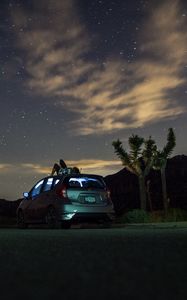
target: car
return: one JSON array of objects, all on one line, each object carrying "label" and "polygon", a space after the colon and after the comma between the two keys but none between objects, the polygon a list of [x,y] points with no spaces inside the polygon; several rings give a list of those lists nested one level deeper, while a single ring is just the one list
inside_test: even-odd
[{"label": "car", "polygon": [[47,224],[48,228],[55,228],[61,225],[61,228],[70,228],[73,222],[76,223],[86,221],[109,223],[115,219],[115,214],[113,204],[110,196],[110,192],[106,185],[103,177],[99,175],[85,174],[70,174],[66,175],[48,176],[38,181],[28,193],[23,193],[24,198],[23,198],[18,207],[16,212],[17,216],[17,223],[19,228],[26,228],[30,224]]}]

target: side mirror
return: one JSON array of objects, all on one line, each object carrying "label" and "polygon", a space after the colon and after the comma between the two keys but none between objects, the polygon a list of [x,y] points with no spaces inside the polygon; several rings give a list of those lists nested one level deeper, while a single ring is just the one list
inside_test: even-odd
[{"label": "side mirror", "polygon": [[24,192],[23,195],[24,199],[27,200],[29,195],[28,192]]}]

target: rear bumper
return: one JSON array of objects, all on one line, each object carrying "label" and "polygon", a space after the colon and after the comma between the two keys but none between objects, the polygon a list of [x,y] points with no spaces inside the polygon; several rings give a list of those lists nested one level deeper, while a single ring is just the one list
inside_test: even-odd
[{"label": "rear bumper", "polygon": [[63,214],[61,220],[63,221],[68,220],[74,222],[87,222],[98,221],[110,222],[114,220],[115,220],[115,214],[99,213],[76,213],[74,214]]},{"label": "rear bumper", "polygon": [[83,222],[100,221],[109,222],[114,220],[115,216],[114,214],[100,213],[79,213],[75,214],[75,215],[72,220],[76,222]]},{"label": "rear bumper", "polygon": [[113,206],[95,206],[69,205],[65,205],[63,208],[60,218],[62,219],[60,220],[71,220],[76,222],[81,221],[107,221],[113,221],[115,218],[115,213],[113,209]]}]

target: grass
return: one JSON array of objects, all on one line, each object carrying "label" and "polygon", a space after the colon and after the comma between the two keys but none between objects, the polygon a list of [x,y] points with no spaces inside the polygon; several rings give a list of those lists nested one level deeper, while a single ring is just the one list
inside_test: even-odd
[{"label": "grass", "polygon": [[163,300],[171,299],[184,300],[187,296],[186,278],[187,258],[186,252],[187,244],[187,228],[165,229],[76,229],[66,230],[28,229],[29,230],[6,229],[0,229],[0,271],[1,299],[25,298],[30,299],[50,299],[54,297],[67,300],[72,299],[140,299],[156,299]]},{"label": "grass", "polygon": [[171,222],[186,222],[187,220],[187,211],[177,208],[169,208],[166,216],[163,210],[148,212],[138,209],[134,209],[129,211],[116,219],[116,223],[152,223]]}]

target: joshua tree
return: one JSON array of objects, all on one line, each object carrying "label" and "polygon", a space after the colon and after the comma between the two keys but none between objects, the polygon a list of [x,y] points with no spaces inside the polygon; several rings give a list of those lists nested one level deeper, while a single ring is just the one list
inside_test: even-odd
[{"label": "joshua tree", "polygon": [[168,206],[167,185],[166,187],[166,166],[168,157],[170,156],[176,144],[176,138],[174,132],[172,128],[170,128],[168,129],[167,142],[163,149],[160,151],[157,150],[154,163],[154,169],[160,170],[161,174],[162,189],[163,197],[163,203],[165,214],[167,214]]},{"label": "joshua tree", "polygon": [[[128,139],[130,150],[129,154],[122,146],[122,142],[119,139],[113,142],[112,144],[118,157],[120,158],[124,166],[131,172],[138,176],[139,183],[140,197],[140,208],[146,210],[146,195],[145,178],[149,173],[151,168],[152,168],[154,160],[154,154],[156,150],[156,146],[154,140],[152,140],[150,136],[148,140],[144,140],[144,138],[140,137],[137,135],[133,135]],[[144,149],[142,149],[143,144],[144,145]]]}]

